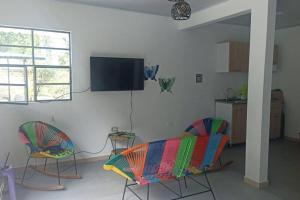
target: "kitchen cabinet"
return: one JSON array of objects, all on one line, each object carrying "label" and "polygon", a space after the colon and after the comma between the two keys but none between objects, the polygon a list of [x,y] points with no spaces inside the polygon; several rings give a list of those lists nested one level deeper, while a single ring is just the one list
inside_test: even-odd
[{"label": "kitchen cabinet", "polygon": [[244,143],[246,140],[246,133],[247,113],[247,104],[241,104],[222,102],[216,102],[216,116],[217,118],[221,118],[228,122],[228,126],[227,133],[229,134],[230,140],[230,145],[235,144]]},{"label": "kitchen cabinet", "polygon": [[[218,43],[217,46],[217,65],[216,72],[240,72],[247,73],[249,70],[249,59],[250,47],[249,43],[236,41],[227,41],[229,42]],[[278,61],[279,49],[277,45],[275,45],[274,49],[273,70],[274,71],[278,70],[277,69]]]},{"label": "kitchen cabinet", "polygon": [[245,104],[233,104],[232,117],[232,132],[231,139],[234,144],[243,143],[246,141],[246,135],[247,117],[247,105]]},{"label": "kitchen cabinet", "polygon": [[275,101],[271,103],[271,109],[270,126],[270,138],[273,139],[280,138],[281,134],[281,127],[282,115],[282,111],[283,107],[281,102],[279,101]]},{"label": "kitchen cabinet", "polygon": [[[216,101],[216,110],[215,110],[217,118],[221,118],[225,120],[229,123],[228,129],[228,133],[230,137],[230,144],[238,144],[245,143],[246,141],[247,114],[247,103],[229,103],[225,101]],[[280,138],[281,126],[281,119],[282,105],[279,101],[275,101],[271,103],[270,126],[270,139],[275,139]]]}]

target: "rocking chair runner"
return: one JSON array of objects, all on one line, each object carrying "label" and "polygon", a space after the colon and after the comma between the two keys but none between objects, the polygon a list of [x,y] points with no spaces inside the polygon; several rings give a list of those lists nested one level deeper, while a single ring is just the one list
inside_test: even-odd
[{"label": "rocking chair runner", "polygon": [[[183,137],[159,141],[138,145],[123,152],[119,155],[114,157],[105,163],[104,168],[106,170],[110,170],[126,178],[126,182],[123,195],[123,200],[124,200],[126,189],[129,189],[137,198],[142,199],[136,192],[132,190],[131,186],[136,185],[147,185],[147,200],[149,200],[149,185],[152,183],[159,183],[178,197],[173,199],[181,199],[207,192],[211,192],[215,200],[215,197],[207,176],[207,171],[218,162],[223,149],[229,140],[228,136],[224,134],[226,132],[227,124],[224,120],[210,119],[206,119],[197,121],[187,129]],[[186,195],[183,194],[180,182],[180,178],[184,178],[185,184],[186,186],[186,176],[194,182],[204,187],[204,191]],[[179,192],[176,192],[172,189],[163,183],[164,180],[177,180],[179,187]],[[192,175],[203,174],[205,175],[206,185],[204,185],[192,177]],[[128,180],[135,182],[132,184],[128,184]]]},{"label": "rocking chair runner", "polygon": [[[28,122],[22,125],[19,129],[19,135],[23,143],[30,148],[30,154],[29,154],[20,184],[24,186],[32,189],[52,191],[50,190],[61,190],[65,188],[61,183],[61,178],[68,179],[77,179],[82,178],[78,175],[77,166],[74,145],[68,136],[63,132],[51,125],[38,121],[34,121],[32,122]],[[35,170],[45,175],[49,176],[53,176],[58,178],[58,185],[42,187],[28,185],[24,184],[24,180],[29,163],[31,158],[38,158],[45,159],[44,168],[40,169],[37,167],[30,166]],[[75,176],[65,176],[60,174],[59,163],[59,159],[66,159],[72,157],[74,158]],[[48,159],[55,159],[56,163],[57,173],[52,173],[47,171],[46,168]]]}]

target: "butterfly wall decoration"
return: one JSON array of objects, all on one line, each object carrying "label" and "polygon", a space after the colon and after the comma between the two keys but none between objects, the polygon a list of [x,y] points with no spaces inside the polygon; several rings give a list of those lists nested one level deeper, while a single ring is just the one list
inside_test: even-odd
[{"label": "butterfly wall decoration", "polygon": [[171,78],[159,78],[159,84],[161,88],[161,93],[167,91],[165,92],[173,93],[172,90],[172,88],[175,82],[175,77]]},{"label": "butterfly wall decoration", "polygon": [[159,69],[159,65],[155,65],[157,66],[145,66],[144,71],[144,79],[147,80],[152,80],[157,81],[156,76]]}]

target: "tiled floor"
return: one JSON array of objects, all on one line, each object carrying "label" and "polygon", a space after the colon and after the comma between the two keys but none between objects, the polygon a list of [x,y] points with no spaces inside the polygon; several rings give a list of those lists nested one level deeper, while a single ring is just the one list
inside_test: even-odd
[{"label": "tiled floor", "polygon": [[[298,144],[286,141],[276,141],[271,143],[270,154],[270,185],[267,189],[259,190],[248,186],[243,183],[244,163],[244,159],[245,149],[243,145],[226,150],[224,159],[228,160],[230,159],[234,160],[234,164],[230,166],[223,171],[215,173],[209,174],[209,178],[218,200],[300,200],[300,145]],[[21,200],[95,200],[121,200],[122,193],[125,181],[117,175],[111,172],[104,171],[102,168],[102,163],[90,163],[86,164],[81,164],[79,168],[84,179],[78,180],[63,180],[63,184],[68,188],[64,191],[54,192],[42,192],[29,190],[17,187],[18,199]],[[150,199],[156,200],[165,199],[170,199],[174,196],[159,185],[151,185]],[[48,182],[56,183],[55,179],[43,177],[36,175],[29,180],[38,184],[44,184]],[[209,200],[214,198],[208,193],[203,195],[187,198],[187,200]],[[124,199],[129,200],[137,200],[129,191]],[[200,188],[189,182],[189,189],[195,191]],[[137,191],[140,194],[145,196],[145,188],[138,188]],[[175,189],[177,185],[173,182],[168,184]]]}]

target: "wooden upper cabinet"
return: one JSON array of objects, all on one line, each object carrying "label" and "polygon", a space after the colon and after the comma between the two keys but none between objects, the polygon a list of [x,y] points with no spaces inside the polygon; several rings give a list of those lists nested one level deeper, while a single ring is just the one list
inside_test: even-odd
[{"label": "wooden upper cabinet", "polygon": [[232,72],[248,72],[249,60],[249,46],[247,43],[237,42],[230,42],[229,45],[229,67],[229,71]]},{"label": "wooden upper cabinet", "polygon": [[[249,70],[249,59],[250,47],[249,43],[244,42],[230,41],[231,42],[226,42],[217,44],[217,67],[216,72],[242,72],[247,73]],[[275,46],[274,51],[274,60],[273,65],[277,65],[278,61],[278,46]]]}]

